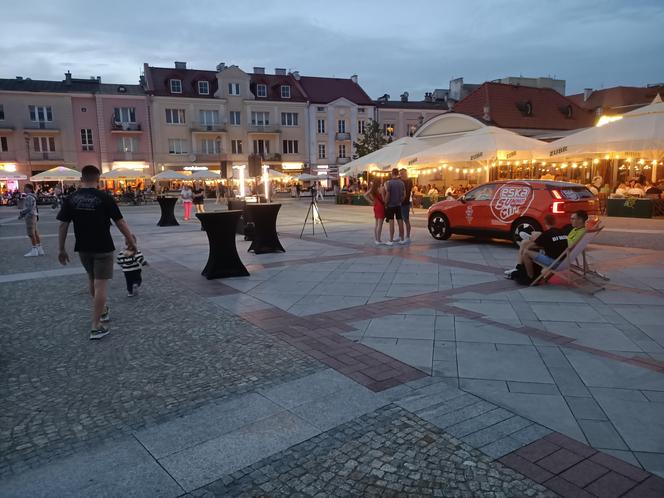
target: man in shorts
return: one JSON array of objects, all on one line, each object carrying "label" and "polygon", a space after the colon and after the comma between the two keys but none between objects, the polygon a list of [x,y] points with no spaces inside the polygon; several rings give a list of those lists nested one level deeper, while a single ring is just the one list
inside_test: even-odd
[{"label": "man in shorts", "polygon": [[40,237],[37,226],[38,218],[37,196],[34,193],[34,188],[32,184],[28,183],[24,187],[25,198],[23,208],[19,214],[19,219],[24,219],[25,221],[27,235],[32,243],[32,247],[30,251],[23,256],[27,257],[44,256],[45,253],[41,245]]},{"label": "man in shorts", "polygon": [[411,208],[411,197],[414,183],[412,179],[408,178],[407,169],[402,167],[399,171],[400,175],[400,179],[404,182],[405,188],[405,196],[401,206],[401,211],[403,222],[405,226],[405,237],[404,242],[409,244],[411,233],[411,225],[409,217]]},{"label": "man in shorts", "polygon": [[111,220],[113,220],[120,231],[124,235],[127,247],[131,252],[136,252],[135,240],[115,201],[108,193],[98,190],[100,171],[95,166],[87,165],[81,171],[81,188],[66,198],[57,218],[61,222],[59,228],[59,262],[65,266],[69,261],[69,256],[66,251],[65,245],[69,224],[74,222],[75,244],[75,251],[79,253],[80,260],[89,277],[89,288],[93,303],[90,339],[100,339],[109,334],[109,329],[102,324],[110,320],[107,303],[108,281],[112,278],[113,272],[115,246],[110,232]]},{"label": "man in shorts", "polygon": [[386,190],[386,197],[385,201],[386,207],[386,218],[389,223],[390,240],[385,244],[389,246],[394,245],[394,219],[396,218],[399,230],[400,244],[405,244],[404,233],[404,227],[401,206],[404,200],[406,188],[404,183],[400,178],[398,168],[393,168],[391,174],[391,179],[387,181],[385,186]]}]

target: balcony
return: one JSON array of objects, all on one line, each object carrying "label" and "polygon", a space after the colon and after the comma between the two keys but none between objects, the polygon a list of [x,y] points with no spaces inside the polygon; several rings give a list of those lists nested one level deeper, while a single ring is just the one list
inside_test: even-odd
[{"label": "balcony", "polygon": [[222,151],[221,153],[203,153],[195,152],[195,163],[213,163],[217,164],[221,161],[225,161],[228,158],[226,153]]},{"label": "balcony", "polygon": [[336,164],[341,165],[346,164],[351,161],[351,158],[347,157],[337,157],[336,162]]},{"label": "balcony", "polygon": [[63,156],[62,152],[38,152],[30,151],[30,161],[34,163],[37,162],[53,163],[54,162],[63,162]]},{"label": "balcony", "polygon": [[351,139],[351,134],[349,133],[343,132],[339,132],[335,134],[335,139],[338,141],[350,141]]},{"label": "balcony", "polygon": [[123,151],[117,151],[112,154],[113,161],[148,161],[148,155],[147,153]]},{"label": "balcony", "polygon": [[223,123],[210,123],[196,122],[192,122],[190,126],[193,133],[217,133],[226,131],[226,125]]},{"label": "balcony", "polygon": [[53,121],[27,121],[24,125],[24,130],[27,132],[39,132],[35,134],[43,135],[52,135],[60,133],[59,124]]},{"label": "balcony", "polygon": [[113,120],[111,124],[111,133],[116,133],[123,134],[142,133],[142,128],[141,123],[120,122]]},{"label": "balcony", "polygon": [[280,133],[280,127],[277,125],[257,125],[253,124],[248,126],[248,133]]},{"label": "balcony", "polygon": [[16,153],[14,152],[9,151],[7,152],[0,152],[0,162],[4,162],[13,163],[18,162],[16,157]]}]

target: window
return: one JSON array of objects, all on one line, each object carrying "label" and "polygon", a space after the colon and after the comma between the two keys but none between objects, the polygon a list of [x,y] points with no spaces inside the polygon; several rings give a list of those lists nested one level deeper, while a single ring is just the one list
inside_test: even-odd
[{"label": "window", "polygon": [[358,112],[361,113],[365,113],[365,108],[358,108]]},{"label": "window", "polygon": [[241,123],[241,112],[239,111],[230,111],[230,124],[233,125],[240,125]]},{"label": "window", "polygon": [[207,81],[199,81],[198,84],[198,93],[201,95],[209,95],[209,82]]},{"label": "window", "polygon": [[50,106],[33,106],[29,106],[30,120],[34,122],[52,122],[53,120],[52,110]]},{"label": "window", "polygon": [[283,140],[283,153],[286,154],[297,154],[298,152],[298,140]]},{"label": "window", "polygon": [[259,97],[267,97],[267,85],[265,84],[258,84],[256,87],[256,96]]},{"label": "window", "polygon": [[280,90],[281,88],[281,98],[287,98],[287,99],[291,98],[291,89],[290,85],[281,85]]},{"label": "window", "polygon": [[496,189],[496,184],[489,184],[477,188],[465,194],[464,197],[465,200],[488,201],[492,199]]},{"label": "window", "polygon": [[165,109],[166,115],[166,122],[169,124],[185,124],[185,109]]},{"label": "window", "polygon": [[321,143],[322,144],[318,144],[318,159],[325,159],[326,157],[326,145]]},{"label": "window", "polygon": [[0,120],[4,120],[5,118],[4,110],[4,106],[0,104]]},{"label": "window", "polygon": [[206,125],[220,125],[220,118],[219,111],[215,110],[199,110],[199,119],[201,124]]},{"label": "window", "polygon": [[81,129],[81,145],[83,151],[93,151],[93,146],[92,129]]},{"label": "window", "polygon": [[240,95],[240,84],[238,83],[228,83],[228,91],[229,95],[233,95],[238,96]]},{"label": "window", "polygon": [[171,79],[170,82],[170,89],[171,93],[178,93],[178,94],[182,93],[182,81],[178,79]]},{"label": "window", "polygon": [[178,155],[187,154],[188,150],[187,141],[184,139],[169,139],[168,142],[169,150],[169,154],[173,154]]},{"label": "window", "polygon": [[114,121],[120,123],[136,123],[135,112],[135,108],[123,107],[121,108],[114,108]]},{"label": "window", "polygon": [[269,112],[255,111],[251,111],[251,124],[254,126],[262,126],[269,125]]},{"label": "window", "polygon": [[346,133],[346,121],[344,120],[338,120],[338,133]]},{"label": "window", "polygon": [[138,139],[135,137],[118,137],[118,152],[138,152]]},{"label": "window", "polygon": [[281,113],[281,124],[284,126],[298,126],[298,113],[286,112],[288,113]]},{"label": "window", "polygon": [[269,141],[267,140],[253,140],[253,152],[257,154],[269,154]]},{"label": "window", "polygon": [[324,134],[325,132],[326,127],[326,123],[325,119],[318,119],[317,122],[317,132],[320,134]]},{"label": "window", "polygon": [[358,133],[360,134],[364,134],[366,130],[366,121],[364,120],[358,120]]},{"label": "window", "polygon": [[317,108],[317,112],[325,112],[326,108],[323,106],[318,106]]},{"label": "window", "polygon": [[55,141],[54,137],[33,137],[33,147],[35,152],[44,152],[42,153],[51,152],[55,152]]},{"label": "window", "polygon": [[339,144],[338,150],[339,152],[338,157],[342,158],[346,158],[346,148],[345,144],[341,144],[340,146]]},{"label": "window", "polygon": [[231,153],[234,154],[242,154],[243,152],[242,141],[240,140],[231,140]]},{"label": "window", "polygon": [[7,152],[8,150],[8,142],[7,137],[3,136],[1,136],[0,139],[0,151],[3,152]]},{"label": "window", "polygon": [[221,153],[221,143],[214,139],[205,139],[200,141],[200,147],[199,151],[204,154],[208,154],[210,155],[217,154],[217,155]]}]

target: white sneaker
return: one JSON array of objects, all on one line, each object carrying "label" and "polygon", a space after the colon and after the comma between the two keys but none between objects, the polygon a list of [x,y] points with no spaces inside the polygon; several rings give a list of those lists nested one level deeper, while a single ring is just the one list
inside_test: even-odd
[{"label": "white sneaker", "polygon": [[408,240],[405,239],[401,239],[398,243],[402,245],[404,245],[408,243]]},{"label": "white sneaker", "polygon": [[516,268],[512,268],[512,269],[505,270],[504,273],[506,275],[510,275],[518,270]]},{"label": "white sneaker", "polygon": [[380,241],[374,241],[374,244],[377,246],[383,245],[384,244]]},{"label": "white sneaker", "polygon": [[411,243],[411,239],[407,237],[408,238],[405,238],[403,243],[406,244],[407,244]]},{"label": "white sneaker", "polygon": [[531,240],[532,236],[528,232],[522,231],[518,233],[519,237],[523,240]]},{"label": "white sneaker", "polygon": [[29,252],[24,255],[24,257],[34,257],[39,256],[38,250],[37,247],[33,247]]},{"label": "white sneaker", "polygon": [[394,242],[392,241],[386,241],[385,244],[387,246],[393,246],[394,244]]},{"label": "white sneaker", "polygon": [[45,256],[45,252],[41,245],[39,246],[37,246],[38,255],[41,256]]}]

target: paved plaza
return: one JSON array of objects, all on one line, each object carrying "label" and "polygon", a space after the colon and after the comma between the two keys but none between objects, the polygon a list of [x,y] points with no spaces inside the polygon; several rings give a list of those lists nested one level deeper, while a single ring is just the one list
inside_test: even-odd
[{"label": "paved plaza", "polygon": [[[437,242],[427,234],[424,209],[413,216],[413,243],[406,246],[375,246],[372,241],[372,211],[367,207],[320,204],[327,234],[309,224],[300,238],[308,201],[284,199],[277,225],[285,253],[253,255],[240,235],[237,249],[251,276],[208,281],[200,275],[208,256],[208,242],[196,220],[173,227],[157,227],[158,206],[121,207],[148,261],[139,297],[127,298],[119,268],[111,285],[111,335],[100,341],[88,341],[89,311],[85,274],[77,259],[67,268],[57,264],[57,224],[54,211],[42,208],[40,226],[47,257],[23,258],[29,244],[14,209],[0,208],[0,296],[3,312],[0,342],[0,496],[585,496],[664,496],[664,227],[662,220],[608,219],[589,255],[592,265],[611,278],[595,295],[557,284],[525,289],[503,278],[503,270],[513,265],[516,252],[511,243],[459,237]],[[207,211],[225,208],[208,202]],[[123,242],[115,229],[117,248]]]}]

